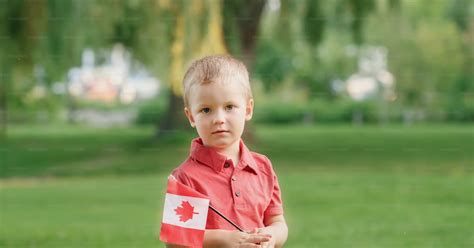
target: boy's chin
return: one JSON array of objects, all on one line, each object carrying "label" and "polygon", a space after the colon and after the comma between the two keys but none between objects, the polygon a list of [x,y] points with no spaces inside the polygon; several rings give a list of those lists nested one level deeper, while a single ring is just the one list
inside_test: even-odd
[{"label": "boy's chin", "polygon": [[226,139],[215,141],[210,142],[210,146],[216,148],[220,149],[224,149],[229,147],[233,145],[236,141],[232,139],[228,138],[229,139]]}]

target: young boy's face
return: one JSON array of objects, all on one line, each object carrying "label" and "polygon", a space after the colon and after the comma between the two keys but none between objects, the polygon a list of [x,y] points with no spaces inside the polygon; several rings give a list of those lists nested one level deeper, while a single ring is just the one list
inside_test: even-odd
[{"label": "young boy's face", "polygon": [[196,128],[199,135],[202,140],[204,145],[217,148],[226,148],[240,141],[240,138],[243,132],[246,121],[251,119],[253,112],[253,100],[248,98],[245,88],[240,83],[219,83],[213,82],[208,84],[198,85],[193,85],[192,94],[190,94],[188,101],[188,106],[185,110],[186,115],[191,125]]}]

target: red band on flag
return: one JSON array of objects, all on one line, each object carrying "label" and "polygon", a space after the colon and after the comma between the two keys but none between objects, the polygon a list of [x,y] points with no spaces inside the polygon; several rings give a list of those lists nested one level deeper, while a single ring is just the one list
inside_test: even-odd
[{"label": "red band on flag", "polygon": [[207,199],[207,196],[199,192],[198,192],[191,188],[181,183],[175,179],[168,179],[167,189],[167,193],[179,195],[184,196],[203,198]]},{"label": "red band on flag", "polygon": [[161,225],[160,240],[166,243],[182,245],[194,247],[202,247],[203,243],[204,235],[204,231],[189,228],[185,228],[173,225],[162,223]]}]

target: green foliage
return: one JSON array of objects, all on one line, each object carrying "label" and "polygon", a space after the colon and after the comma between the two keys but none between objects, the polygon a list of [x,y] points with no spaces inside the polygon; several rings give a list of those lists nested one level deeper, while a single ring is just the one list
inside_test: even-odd
[{"label": "green foliage", "polygon": [[352,104],[347,101],[335,101],[331,102],[322,100],[313,100],[310,105],[311,112],[316,123],[346,122],[352,121],[353,115],[353,111]]},{"label": "green foliage", "polygon": [[470,4],[469,0],[451,0],[453,1],[449,1],[450,5],[448,9],[448,14],[449,18],[453,20],[456,24],[460,30],[466,31],[468,29],[469,25],[470,14],[469,12],[470,10],[472,15],[472,9],[470,9]]},{"label": "green foliage", "polygon": [[262,81],[264,86],[266,90],[268,90],[282,82],[285,77],[292,72],[293,68],[291,61],[287,59],[287,51],[277,43],[271,40],[263,39],[258,45],[256,55],[256,60],[252,70],[254,70],[253,77],[258,78]]},{"label": "green foliage", "polygon": [[47,95],[43,97],[37,98],[30,90],[29,94],[25,95],[23,99],[16,98],[16,101],[10,102],[10,107],[8,111],[8,122],[12,124],[25,123],[42,123],[53,122],[57,121],[62,110],[62,106],[60,104],[61,99],[58,99],[58,97],[47,93]]},{"label": "green foliage", "polygon": [[388,68],[395,77],[395,88],[397,92],[397,101],[404,109],[422,111],[425,120],[439,121],[446,120],[470,120],[461,116],[469,116],[469,107],[465,106],[464,97],[471,95],[473,91],[470,80],[472,72],[466,68],[470,62],[467,40],[463,39],[463,35],[454,22],[447,17],[449,1],[424,2],[420,1],[407,1],[400,7],[406,11],[398,9],[387,13],[381,10],[369,17],[367,29],[372,30],[366,33],[367,41],[374,44],[382,44],[388,49]]},{"label": "green foliage", "polygon": [[466,75],[463,77],[459,78],[452,90],[452,92],[449,92],[449,98],[446,102],[444,108],[447,114],[447,120],[474,122],[474,99],[471,92],[474,92],[474,75]]},{"label": "green foliage", "polygon": [[350,99],[327,99],[323,98],[311,100],[309,103],[303,103],[291,101],[283,101],[273,97],[259,103],[255,109],[254,119],[256,123],[277,124],[304,123],[309,124],[336,123],[355,123],[359,124],[368,123],[399,123],[404,121],[401,107],[397,104],[393,102],[387,103],[381,103],[376,100],[370,100],[358,102]]},{"label": "green foliage", "polygon": [[166,114],[167,106],[166,98],[162,96],[155,99],[139,103],[138,108],[138,115],[136,120],[136,124],[143,125],[152,125],[160,122],[165,115]]},{"label": "green foliage", "polygon": [[304,33],[310,43],[314,46],[318,45],[322,41],[324,32],[325,22],[326,19],[323,13],[321,4],[319,0],[312,0],[307,2],[307,6],[305,7],[306,11],[303,22],[304,22]]},{"label": "green foliage", "polygon": [[[426,120],[441,121],[445,120],[472,121],[472,97],[474,90],[472,72],[472,39],[474,30],[470,16],[474,5],[472,1],[462,0],[447,1],[371,0],[323,1],[319,0],[291,1],[282,1],[279,10],[267,8],[262,12],[266,1],[222,1],[223,31],[227,48],[237,57],[241,58],[250,65],[251,74],[262,82],[269,93],[282,84],[289,82],[308,91],[309,98],[313,98],[334,101],[340,119],[349,120],[350,104],[346,103],[343,94],[335,94],[331,88],[331,81],[337,79],[344,80],[357,71],[357,52],[349,52],[363,45],[384,46],[388,51],[388,70],[395,76],[396,106],[404,111],[414,111],[422,113]],[[0,88],[0,111],[10,106],[14,109],[9,112],[49,111],[53,113],[59,108],[68,104],[65,98],[50,97],[33,105],[28,102],[28,95],[37,82],[32,69],[38,66],[45,69],[44,83],[49,92],[52,82],[65,80],[67,69],[79,64],[81,52],[87,47],[99,52],[117,42],[124,44],[132,53],[133,58],[139,60],[155,75],[159,75],[163,82],[169,81],[172,42],[175,38],[178,12],[185,17],[186,33],[182,46],[184,54],[191,54],[197,50],[203,35],[207,30],[212,1],[196,2],[189,4],[185,1],[144,1],[126,0],[114,1],[113,5],[108,1],[5,1],[0,11],[0,59],[2,84]],[[301,117],[300,109],[294,108],[298,112],[293,115],[271,110],[279,116],[274,119],[278,122],[293,122]],[[16,117],[12,118],[28,120],[33,118]],[[321,109],[315,113],[321,115]]]},{"label": "green foliage", "polygon": [[[391,110],[388,114],[390,120],[401,121],[406,113],[413,111],[420,113],[420,120],[436,121],[451,120],[462,120],[469,121],[470,109],[468,97],[472,95],[472,61],[472,28],[466,20],[466,14],[473,5],[464,0],[454,1],[391,1],[337,1],[320,6],[318,1],[305,1],[305,8],[301,9],[289,1],[283,1],[277,21],[270,12],[262,25],[264,38],[258,49],[255,67],[257,75],[269,90],[286,81],[293,81],[295,85],[304,87],[312,98],[333,100],[335,106],[340,106],[342,119],[349,120],[350,104],[345,104],[343,94],[337,95],[332,91],[330,82],[336,79],[344,80],[357,71],[357,58],[359,45],[373,45],[386,47],[388,51],[388,69],[395,77],[396,102],[389,104]],[[283,71],[281,60],[288,61],[288,70]],[[323,29],[319,30],[319,24],[316,20],[324,21]],[[282,49],[269,43],[283,44]],[[387,114],[375,114],[381,118]],[[289,30],[282,35],[281,29]],[[314,41],[319,45],[312,48]],[[468,85],[460,90],[461,85]],[[352,31],[353,37],[347,35]],[[375,102],[373,105],[383,105]]]},{"label": "green foliage", "polygon": [[373,123],[379,121],[377,102],[373,101],[354,102],[354,101],[348,99],[346,100],[333,101],[323,100],[314,100],[310,103],[309,108],[312,115],[315,123],[335,123],[348,122]]},{"label": "green foliage", "polygon": [[364,21],[369,13],[375,8],[375,0],[348,0],[348,7],[352,15],[351,26],[351,30],[353,35],[353,39],[356,44],[361,44],[364,40],[363,31],[364,25]]},{"label": "green foliage", "polygon": [[254,59],[255,49],[258,40],[261,17],[263,13],[263,10],[267,2],[266,0],[229,0],[227,1],[222,1],[223,33],[227,49],[232,55],[239,57],[242,61],[248,65],[252,64]]},{"label": "green foliage", "polygon": [[303,105],[298,103],[290,102],[283,102],[277,99],[273,99],[262,103],[256,106],[254,116],[256,122],[261,123],[289,124],[290,123],[300,123],[303,121],[305,114],[305,109]]}]

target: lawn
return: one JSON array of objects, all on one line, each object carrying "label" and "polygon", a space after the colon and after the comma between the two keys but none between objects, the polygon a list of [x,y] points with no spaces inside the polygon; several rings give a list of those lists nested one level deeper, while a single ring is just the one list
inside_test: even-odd
[{"label": "lawn", "polygon": [[[258,133],[256,141],[250,147],[270,157],[278,174],[283,193],[286,215],[290,230],[287,247],[472,247],[474,243],[474,147],[474,132],[472,126],[462,125],[424,126],[361,126],[257,126]],[[171,169],[184,159],[188,151],[189,139],[194,134],[180,133],[158,141],[150,139],[154,131],[151,127],[107,130],[73,127],[29,127],[10,127],[7,142],[1,143],[0,242],[0,247],[162,247],[156,238],[161,212],[165,179]]]}]

